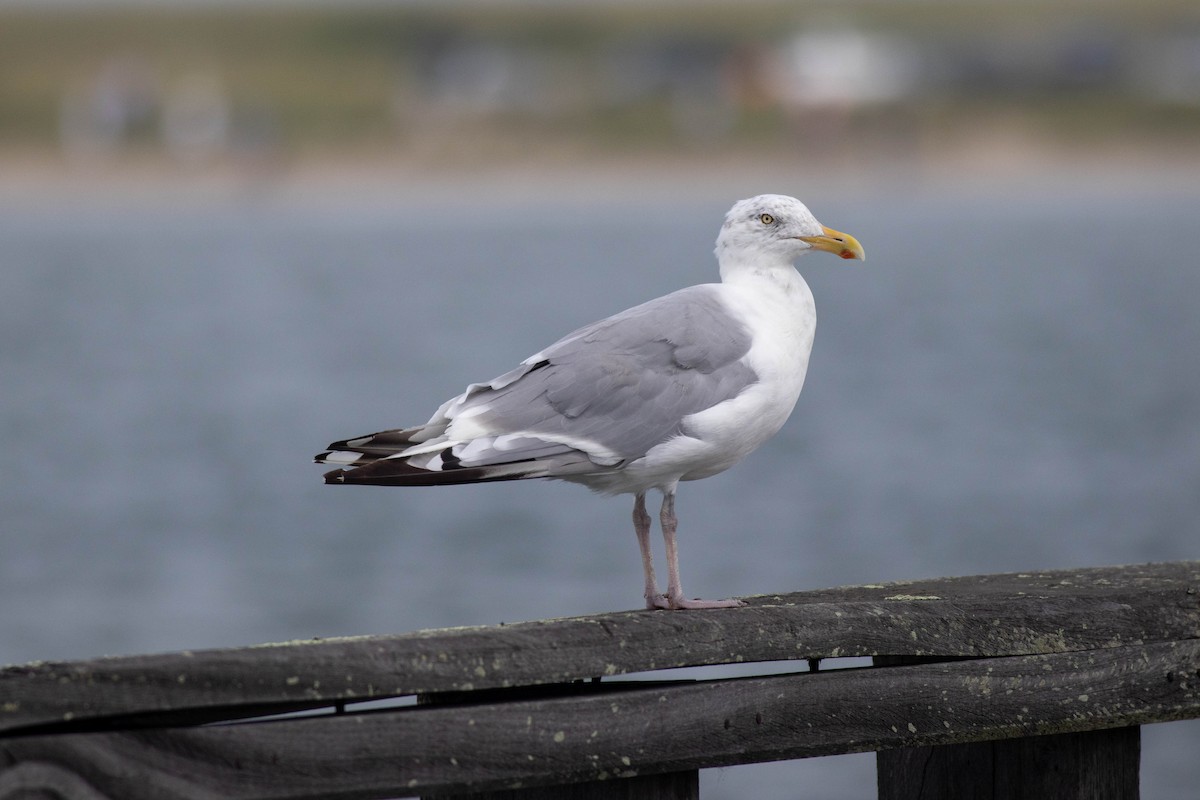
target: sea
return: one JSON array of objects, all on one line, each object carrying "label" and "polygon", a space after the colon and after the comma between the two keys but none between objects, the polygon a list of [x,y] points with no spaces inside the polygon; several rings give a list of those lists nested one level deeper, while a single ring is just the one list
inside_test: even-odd
[{"label": "sea", "polygon": [[[331,441],[422,421],[470,382],[490,379],[575,327],[682,286],[716,280],[712,244],[724,212],[739,197],[767,191],[800,195],[826,225],[855,234],[868,254],[863,264],[816,254],[799,262],[816,298],[819,323],[807,383],[791,420],[773,440],[725,474],[681,486],[678,499],[683,584],[693,596],[726,597],[931,577],[1200,558],[1200,261],[1190,237],[1200,229],[1200,186],[1099,170],[1077,181],[1043,173],[993,182],[902,180],[844,184],[780,172],[772,183],[607,182],[601,191],[551,178],[508,191],[502,181],[481,189],[463,176],[448,184],[216,192],[194,196],[47,193],[26,202],[9,194],[0,215],[0,595],[0,663],[234,646],[286,640],[521,621],[640,607],[641,575],[627,497],[599,497],[578,486],[537,481],[429,489],[324,486],[311,457]],[[849,800],[874,796],[874,756],[852,755],[703,771],[703,797]],[[1200,722],[1143,728],[1143,798],[1191,800],[1200,781]]]}]

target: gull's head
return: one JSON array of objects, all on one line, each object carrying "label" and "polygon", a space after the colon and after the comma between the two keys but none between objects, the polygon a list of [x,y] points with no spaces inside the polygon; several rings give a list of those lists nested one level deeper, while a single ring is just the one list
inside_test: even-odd
[{"label": "gull's head", "polygon": [[766,194],[739,201],[729,210],[717,239],[715,252],[720,263],[775,261],[789,264],[808,251],[818,250],[833,253],[844,259],[865,260],[863,248],[854,237],[821,225],[803,203],[789,196]]}]

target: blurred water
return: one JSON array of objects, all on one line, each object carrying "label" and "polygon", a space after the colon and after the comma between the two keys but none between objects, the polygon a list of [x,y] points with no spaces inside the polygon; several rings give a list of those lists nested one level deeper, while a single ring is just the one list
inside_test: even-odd
[{"label": "blurred water", "polygon": [[[579,324],[689,283],[715,279],[711,243],[732,195],[691,191],[683,201],[630,191],[626,196],[563,204],[531,195],[509,202],[447,192],[428,203],[409,195],[386,201],[274,202],[102,208],[83,203],[8,210],[0,219],[0,423],[8,452],[0,482],[0,662],[70,658],[539,618],[638,607],[641,578],[626,498],[604,499],[569,485],[526,483],[423,490],[324,487],[310,457],[331,440],[418,421],[471,380],[490,378]],[[1100,184],[1073,191],[1047,180],[1049,188],[956,191],[887,187],[865,194],[811,189],[805,197],[825,224],[855,233],[870,255],[864,266],[816,256],[800,263],[817,297],[820,323],[807,386],[793,419],[776,439],[737,468],[711,480],[683,485],[679,499],[683,569],[689,594],[727,596],[941,575],[1196,558],[1200,476],[1200,264],[1186,242],[1200,217],[1200,191]],[[870,755],[705,772],[705,798],[870,797],[874,779]],[[1184,723],[1146,729],[1145,797],[1193,797],[1200,726]]]}]

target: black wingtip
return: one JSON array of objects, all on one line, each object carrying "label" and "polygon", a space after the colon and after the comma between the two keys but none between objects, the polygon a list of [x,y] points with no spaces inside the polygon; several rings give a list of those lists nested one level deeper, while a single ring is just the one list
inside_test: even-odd
[{"label": "black wingtip", "polygon": [[460,468],[441,470],[428,470],[415,467],[396,459],[384,459],[362,466],[349,469],[335,469],[323,475],[325,484],[342,485],[426,486],[517,480],[546,476],[538,469],[519,469],[523,462],[494,466]]}]

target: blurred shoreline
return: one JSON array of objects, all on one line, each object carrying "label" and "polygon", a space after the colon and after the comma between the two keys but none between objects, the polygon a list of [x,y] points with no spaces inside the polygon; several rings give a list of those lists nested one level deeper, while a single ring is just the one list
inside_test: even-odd
[{"label": "blurred shoreline", "polygon": [[1096,4],[856,3],[820,10],[772,0],[743,4],[696,2],[683,20],[675,4],[433,4],[403,8],[353,4],[305,8],[18,10],[0,11],[0,204],[7,208],[31,204],[198,203],[235,199],[289,201],[452,198],[466,189],[504,201],[551,191],[593,200],[599,193],[664,197],[705,189],[726,196],[768,188],[810,195],[809,181],[853,191],[890,186],[1018,187],[1147,183],[1187,187],[1200,175],[1200,18],[1176,0]]},{"label": "blurred shoreline", "polygon": [[995,131],[969,140],[898,155],[864,146],[806,152],[800,147],[759,152],[667,152],[599,153],[550,147],[537,153],[501,159],[442,153],[427,157],[415,152],[325,152],[268,164],[224,160],[201,167],[179,165],[160,157],[129,155],[101,163],[75,164],[53,151],[28,150],[0,152],[0,205],[10,209],[44,206],[173,206],[206,205],[242,200],[293,204],[392,203],[415,200],[452,204],[465,191],[492,202],[532,202],[548,193],[568,202],[625,201],[634,193],[665,200],[693,193],[728,195],[765,191],[850,194],[863,191],[925,188],[960,192],[1018,190],[1033,194],[1141,187],[1166,191],[1192,190],[1200,184],[1200,146],[1153,147],[1134,141],[1091,144],[1085,147]]}]

